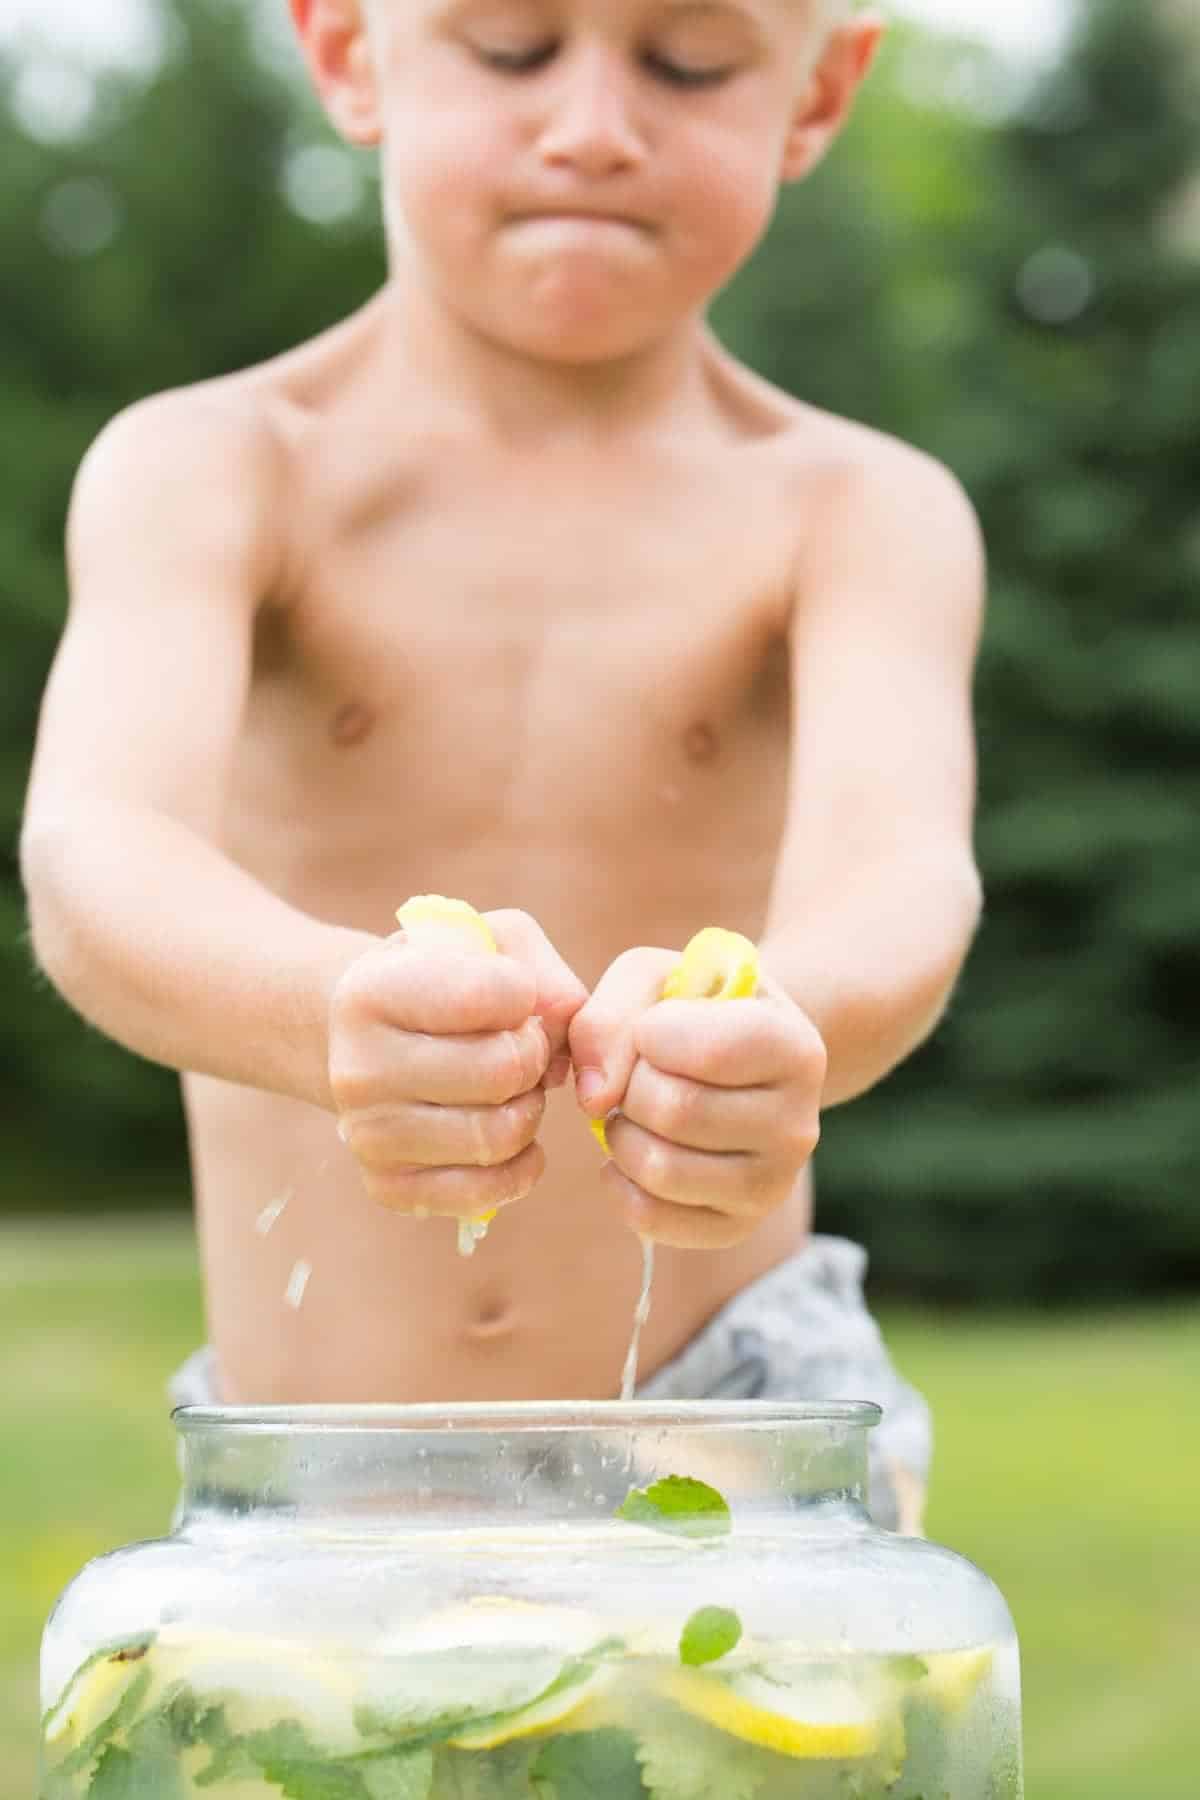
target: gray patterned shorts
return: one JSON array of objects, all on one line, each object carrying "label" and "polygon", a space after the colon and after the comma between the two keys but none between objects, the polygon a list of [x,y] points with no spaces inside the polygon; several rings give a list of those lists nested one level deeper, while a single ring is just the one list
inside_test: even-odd
[{"label": "gray patterned shorts", "polygon": [[[883,1420],[870,1436],[870,1510],[876,1522],[887,1528],[918,1532],[931,1455],[931,1421],[926,1401],[895,1371],[878,1328],[867,1310],[863,1289],[868,1257],[862,1247],[842,1238],[817,1235],[796,1255],[760,1277],[727,1303],[677,1356],[638,1387],[639,1400],[870,1400],[883,1408]],[[220,1404],[215,1353],[207,1346],[190,1357],[168,1385],[173,1405]]]}]

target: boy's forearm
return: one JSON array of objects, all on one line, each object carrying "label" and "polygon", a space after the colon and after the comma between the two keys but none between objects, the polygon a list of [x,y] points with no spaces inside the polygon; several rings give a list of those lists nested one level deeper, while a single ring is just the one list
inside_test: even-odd
[{"label": "boy's forearm", "polygon": [[847,1102],[871,1088],[921,1044],[940,1019],[967,955],[980,915],[982,900],[978,876],[968,857],[896,861],[860,870],[853,880],[820,892],[768,931],[762,947],[764,964],[816,1024],[825,1041],[829,1059],[823,1106]]},{"label": "boy's forearm", "polygon": [[105,809],[103,816],[33,824],[22,841],[22,859],[35,957],[51,981],[84,1018],[124,1046],[156,1062],[278,1092],[318,1105],[328,1105],[328,1011],[331,994],[342,972],[378,940],[371,935],[322,923],[284,903],[188,828],[159,812]]}]

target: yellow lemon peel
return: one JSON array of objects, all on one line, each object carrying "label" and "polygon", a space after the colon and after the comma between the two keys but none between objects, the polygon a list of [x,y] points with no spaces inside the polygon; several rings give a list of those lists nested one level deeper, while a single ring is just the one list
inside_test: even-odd
[{"label": "yellow lemon peel", "polygon": [[962,1651],[927,1653],[923,1658],[929,1671],[917,1685],[915,1691],[932,1699],[949,1715],[963,1711],[991,1670],[995,1654],[991,1646]]},{"label": "yellow lemon peel", "polygon": [[662,1680],[666,1692],[683,1710],[730,1735],[781,1754],[800,1759],[849,1759],[869,1756],[880,1747],[883,1722],[864,1705],[862,1696],[847,1687],[821,1684],[810,1693],[800,1690],[791,1693],[764,1678],[747,1675],[732,1682],[685,1670],[668,1670]]},{"label": "yellow lemon peel", "polygon": [[490,953],[498,953],[498,944],[487,921],[467,902],[438,895],[411,896],[397,911],[395,918],[405,931],[419,934],[421,925],[428,924],[456,929],[474,937],[482,949]]},{"label": "yellow lemon peel", "polygon": [[[760,963],[756,945],[742,934],[712,925],[696,933],[686,946],[677,965],[665,979],[660,999],[710,999],[723,1000],[755,997],[760,981]],[[607,1138],[606,1120],[589,1120],[589,1127],[606,1156],[611,1154]]]}]

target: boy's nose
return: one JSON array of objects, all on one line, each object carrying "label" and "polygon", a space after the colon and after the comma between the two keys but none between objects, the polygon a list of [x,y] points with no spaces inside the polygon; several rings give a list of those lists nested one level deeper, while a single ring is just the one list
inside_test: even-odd
[{"label": "boy's nose", "polygon": [[592,177],[618,173],[637,166],[645,157],[645,147],[633,116],[633,99],[626,71],[617,66],[617,59],[599,48],[582,50],[563,69],[541,133],[540,151],[544,160],[553,166],[566,167]]}]

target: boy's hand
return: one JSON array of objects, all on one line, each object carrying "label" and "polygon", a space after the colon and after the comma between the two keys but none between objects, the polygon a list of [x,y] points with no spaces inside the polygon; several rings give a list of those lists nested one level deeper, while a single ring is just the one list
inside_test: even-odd
[{"label": "boy's hand", "polygon": [[824,1045],[813,1023],[776,983],[764,977],[757,998],[730,1000],[657,999],[679,956],[665,950],[644,948],[628,951],[612,964],[570,1026],[570,1045],[580,1103],[593,1120],[621,1109],[606,1129],[612,1158],[602,1177],[623,1200],[630,1225],[642,1237],[681,1248],[728,1248],[748,1238],[763,1219],[787,1199],[818,1141],[820,1104],[826,1065]]},{"label": "boy's hand", "polygon": [[587,993],[531,917],[513,910],[486,914],[499,954],[452,927],[398,934],[354,962],[337,985],[330,1007],[329,1081],[342,1137],[358,1161],[368,1193],[380,1204],[398,1212],[475,1218],[526,1196],[539,1180],[545,1162],[536,1138],[545,1106],[545,1090],[563,1083],[569,1070],[567,1028]]}]

